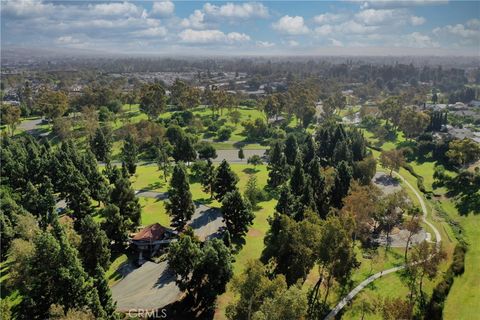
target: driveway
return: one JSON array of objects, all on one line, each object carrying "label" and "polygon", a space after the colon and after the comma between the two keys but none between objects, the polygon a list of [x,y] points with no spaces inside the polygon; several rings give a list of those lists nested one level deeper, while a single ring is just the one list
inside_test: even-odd
[{"label": "driveway", "polygon": [[117,311],[126,312],[132,309],[138,310],[139,309],[154,310],[162,308],[180,299],[183,294],[175,283],[175,276],[168,268],[168,262],[165,261],[158,264],[148,261],[140,267],[130,273],[123,279],[111,288],[113,300],[117,302]]}]

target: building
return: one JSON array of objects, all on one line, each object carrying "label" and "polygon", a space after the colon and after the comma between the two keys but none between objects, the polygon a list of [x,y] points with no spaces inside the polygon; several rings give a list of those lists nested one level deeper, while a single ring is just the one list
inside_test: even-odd
[{"label": "building", "polygon": [[167,228],[163,226],[158,223],[155,223],[144,228],[137,233],[132,237],[130,241],[131,245],[137,249],[139,253],[139,257],[138,262],[140,265],[145,262],[144,255],[147,257],[151,257],[157,253],[160,250],[166,247],[171,242],[175,240],[177,235],[177,232],[171,229]]}]

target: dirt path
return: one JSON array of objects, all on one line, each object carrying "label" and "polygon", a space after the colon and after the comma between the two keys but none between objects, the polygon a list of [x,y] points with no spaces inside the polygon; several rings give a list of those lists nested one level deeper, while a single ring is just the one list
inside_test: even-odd
[{"label": "dirt path", "polygon": [[[388,274],[404,269],[407,265],[402,265],[400,266],[381,271],[371,276],[363,281],[358,285],[343,298],[339,302],[324,319],[327,320],[333,319],[343,308],[346,304],[352,300],[355,296],[367,286],[374,281],[379,278]],[[441,240],[441,236],[439,232],[434,225],[430,223],[427,219],[428,213],[426,205],[423,198],[409,182],[402,176],[396,172],[393,173],[412,190],[418,199],[423,213],[422,220],[426,224],[434,231],[437,250],[439,248]]]}]

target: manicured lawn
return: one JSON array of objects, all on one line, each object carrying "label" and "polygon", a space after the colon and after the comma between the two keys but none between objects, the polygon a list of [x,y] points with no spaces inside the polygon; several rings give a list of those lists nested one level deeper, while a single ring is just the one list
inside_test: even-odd
[{"label": "manicured lawn", "polygon": [[169,227],[170,225],[170,218],[165,209],[164,202],[163,200],[159,200],[151,198],[147,198],[141,197],[143,198],[139,198],[140,204],[142,207],[141,223],[144,227],[155,223],[159,223],[164,226]]}]

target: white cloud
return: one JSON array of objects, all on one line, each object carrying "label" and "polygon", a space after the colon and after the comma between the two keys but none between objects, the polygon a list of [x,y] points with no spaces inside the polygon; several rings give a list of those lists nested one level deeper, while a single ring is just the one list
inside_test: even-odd
[{"label": "white cloud", "polygon": [[288,42],[287,40],[287,45],[291,47],[295,47],[299,46],[299,42],[298,42],[294,40],[289,40]]},{"label": "white cloud", "polygon": [[413,32],[413,33],[403,36],[403,39],[397,43],[397,45],[410,47],[415,48],[426,48],[439,47],[439,43],[433,40],[427,35],[417,32]]},{"label": "white cloud", "polygon": [[293,16],[285,15],[276,22],[272,24],[272,27],[279,32],[291,35],[299,35],[308,33],[309,31],[308,27],[304,23],[304,18],[300,16]]},{"label": "white cloud", "polygon": [[275,43],[270,42],[266,41],[256,41],[256,46],[259,47],[263,48],[267,48],[275,46]]},{"label": "white cloud", "polygon": [[344,46],[342,42],[333,38],[328,39],[331,41],[332,46],[341,47],[343,47]]},{"label": "white cloud", "polygon": [[215,17],[232,18],[246,19],[253,18],[267,18],[269,15],[267,7],[260,3],[251,2],[239,4],[229,3],[219,6],[208,3],[206,3],[203,7],[204,12],[208,15]]},{"label": "white cloud", "polygon": [[170,16],[174,13],[175,7],[174,3],[171,1],[162,1],[160,2],[154,2],[153,4],[151,13],[154,15],[162,17]]},{"label": "white cloud", "polygon": [[362,22],[367,25],[379,25],[383,24],[387,22],[392,22],[396,17],[396,10],[386,9],[367,9],[356,13],[355,17],[357,20]]},{"label": "white cloud", "polygon": [[124,2],[122,3],[105,3],[90,5],[88,6],[92,12],[99,15],[108,16],[127,16],[138,15],[142,14],[143,10],[132,3],[128,2]]},{"label": "white cloud", "polygon": [[221,42],[226,43],[242,42],[249,41],[250,37],[243,33],[233,32],[226,34],[219,30],[200,30],[186,29],[179,34],[179,38],[180,38],[182,42],[189,43],[203,44],[210,43],[217,43]]},{"label": "white cloud", "polygon": [[80,40],[71,36],[60,36],[62,37],[58,37],[55,41],[59,44],[76,44],[80,43]]},{"label": "white cloud", "polygon": [[26,18],[34,16],[47,15],[45,14],[53,13],[55,9],[55,5],[51,3],[46,4],[39,0],[11,0],[9,1],[2,1],[1,6],[1,11],[7,15],[13,16],[17,18]]},{"label": "white cloud", "polygon": [[351,33],[356,34],[363,34],[375,32],[380,27],[374,26],[366,26],[362,24],[358,23],[354,21],[347,21],[335,27],[335,32],[337,32],[345,34]]},{"label": "white cloud", "polygon": [[362,2],[361,9],[370,8],[401,7],[423,6],[434,5],[441,5],[448,4],[449,0],[383,0],[367,1],[361,0],[355,1],[355,0],[351,2]]},{"label": "white cloud", "polygon": [[411,16],[410,19],[411,24],[414,26],[418,26],[424,24],[426,21],[427,20],[423,17],[415,16]]},{"label": "white cloud", "polygon": [[[447,35],[452,35],[465,38],[479,38],[480,36],[480,35],[477,29],[473,28],[469,28],[462,24],[459,24],[455,25],[448,25],[443,27],[435,28],[432,32],[438,36]],[[470,26],[473,25],[471,21]]]},{"label": "white cloud", "polygon": [[144,37],[158,37],[162,38],[166,36],[168,33],[167,29],[165,27],[161,26],[159,27],[154,27],[142,30],[132,32],[131,34],[135,36]]},{"label": "white cloud", "polygon": [[205,28],[205,21],[204,23],[205,14],[200,10],[195,10],[189,17],[182,20],[181,22],[181,26],[187,28],[200,29]]},{"label": "white cloud", "polygon": [[347,20],[347,15],[343,14],[326,13],[315,16],[314,19],[313,17],[315,23],[320,24],[325,24],[336,23],[344,21],[346,18]]},{"label": "white cloud", "polygon": [[325,36],[330,34],[333,33],[334,29],[335,28],[331,25],[325,24],[327,25],[325,25],[318,27],[314,30],[316,34],[320,35],[321,36]]},{"label": "white cloud", "polygon": [[478,19],[471,19],[467,21],[466,24],[469,28],[476,29],[480,29],[480,20]]}]

